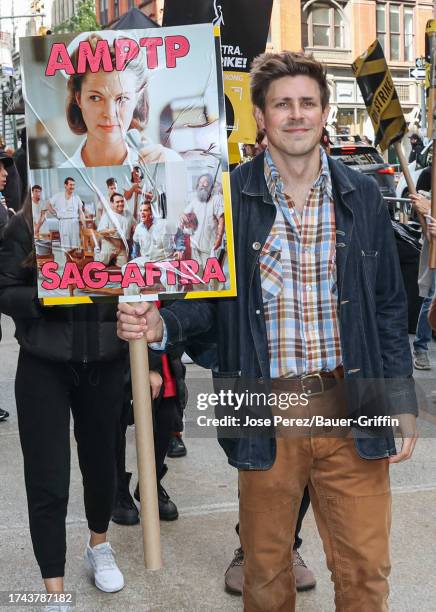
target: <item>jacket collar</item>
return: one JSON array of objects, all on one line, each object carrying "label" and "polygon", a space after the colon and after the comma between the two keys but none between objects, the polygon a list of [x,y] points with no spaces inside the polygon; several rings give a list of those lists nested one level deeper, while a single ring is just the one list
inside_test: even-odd
[{"label": "jacket collar", "polygon": [[[254,158],[252,161],[247,164],[248,168],[248,172],[242,190],[245,195],[258,197],[262,197],[264,202],[271,205],[274,205],[271,195],[269,192],[264,176],[264,160],[265,154],[263,153]],[[342,196],[355,191],[355,187],[351,181],[344,166],[341,162],[328,158],[332,181],[335,191]]]}]

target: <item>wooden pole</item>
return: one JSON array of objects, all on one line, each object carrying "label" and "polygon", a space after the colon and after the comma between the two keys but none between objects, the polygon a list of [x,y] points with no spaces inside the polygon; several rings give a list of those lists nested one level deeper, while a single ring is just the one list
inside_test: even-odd
[{"label": "wooden pole", "polygon": [[[433,118],[432,125],[432,136],[433,140],[432,149],[431,191],[431,216],[436,219],[436,162],[435,155],[436,151],[435,128],[435,94],[434,90],[435,60],[434,36],[430,37],[431,61],[430,88],[429,108],[432,109],[432,114]],[[428,264],[430,269],[436,269],[436,251],[435,238],[428,234],[427,235],[429,242],[429,260]],[[433,19],[436,19],[436,0],[433,2]]]},{"label": "wooden pole", "polygon": [[[436,157],[435,159],[436,151],[436,140],[433,140],[432,149],[433,158],[432,156],[431,181],[431,216],[436,220]],[[429,236],[430,241],[429,260],[429,269],[436,269],[436,242],[434,236]]]},{"label": "wooden pole", "polygon": [[157,570],[162,568],[160,533],[154,446],[152,410],[149,376],[148,345],[144,339],[139,340],[130,340],[129,345],[136,440],[139,488],[140,494],[140,512],[143,540],[145,567],[150,570]]},{"label": "wooden pole", "polygon": [[[401,169],[403,173],[407,184],[408,190],[410,194],[415,194],[417,193],[415,185],[413,181],[409,170],[408,163],[404,154],[402,147],[401,142],[397,141],[394,145],[395,150],[400,164]],[[422,214],[418,214],[418,219],[422,227],[424,233],[427,232],[425,219]]]}]

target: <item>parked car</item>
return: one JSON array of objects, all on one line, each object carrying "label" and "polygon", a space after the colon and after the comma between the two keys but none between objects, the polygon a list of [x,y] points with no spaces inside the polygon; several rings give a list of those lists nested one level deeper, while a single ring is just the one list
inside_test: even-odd
[{"label": "parked car", "polygon": [[[428,167],[432,162],[432,141],[430,141],[424,148],[421,153],[417,157],[417,159],[409,164],[409,171],[414,184],[416,185],[419,177],[424,168]],[[407,197],[409,191],[403,174],[401,174],[396,188],[396,197]]]},{"label": "parked car", "polygon": [[338,159],[355,170],[371,176],[375,179],[379,187],[381,194],[386,197],[396,197],[394,176],[395,178],[395,170],[393,166],[385,162],[383,158],[376,148],[370,145],[348,142],[344,142],[339,144],[333,144],[330,148],[330,154],[333,159]]}]

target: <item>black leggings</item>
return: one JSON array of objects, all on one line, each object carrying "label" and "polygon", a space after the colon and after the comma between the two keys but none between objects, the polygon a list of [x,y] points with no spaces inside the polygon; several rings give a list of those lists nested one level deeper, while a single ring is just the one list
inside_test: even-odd
[{"label": "black leggings", "polygon": [[115,490],[115,464],[117,437],[123,397],[123,377],[124,359],[86,364],[78,363],[60,363],[38,358],[22,350],[19,356],[15,385],[15,390],[20,438],[24,461],[24,469],[28,506],[30,530],[34,551],[43,578],[62,577],[64,572],[66,549],[66,534],[65,523],[69,493],[70,471],[70,407],[74,418],[74,433],[77,444],[79,463],[83,479],[85,508],[89,529],[100,534],[107,531],[112,509]]},{"label": "black leggings", "polygon": [[[160,482],[166,471],[164,464],[172,433],[177,422],[177,402],[175,397],[163,398],[162,392],[152,403],[153,410],[154,444],[155,452],[156,474],[157,481]],[[126,449],[126,433],[128,425],[133,423],[132,412],[130,404],[130,394],[127,400],[125,399],[121,418],[119,444],[117,456],[118,475],[120,482],[124,482],[126,467],[125,468]]]}]

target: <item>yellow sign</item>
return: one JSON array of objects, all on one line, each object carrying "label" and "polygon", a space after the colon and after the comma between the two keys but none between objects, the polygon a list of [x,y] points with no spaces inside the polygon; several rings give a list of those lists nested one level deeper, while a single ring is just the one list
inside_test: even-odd
[{"label": "yellow sign", "polygon": [[359,57],[354,62],[352,68],[355,75],[371,120],[375,134],[375,144],[380,146],[381,150],[386,150],[389,146],[403,137],[407,128],[402,110],[395,87],[380,44],[377,40]]},{"label": "yellow sign", "polygon": [[253,144],[256,140],[257,126],[253,114],[250,92],[250,77],[249,73],[224,71],[223,75],[224,79],[224,88],[226,99],[227,129],[230,133],[228,137],[229,143],[240,143]]}]

